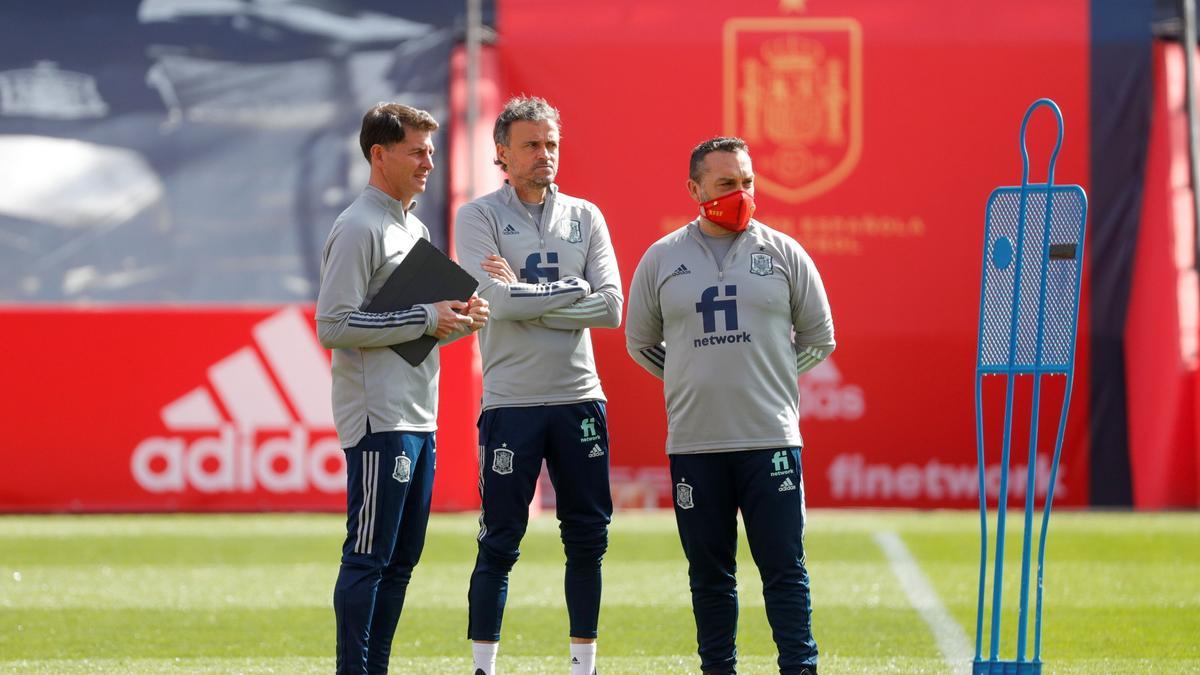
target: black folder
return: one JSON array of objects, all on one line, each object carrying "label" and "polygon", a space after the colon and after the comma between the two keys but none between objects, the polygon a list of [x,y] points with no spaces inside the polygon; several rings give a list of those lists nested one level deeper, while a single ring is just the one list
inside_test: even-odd
[{"label": "black folder", "polygon": [[[468,301],[478,285],[476,279],[425,239],[419,239],[363,311],[374,313],[384,313],[408,308],[414,305],[450,300]],[[438,342],[434,336],[424,335],[418,339],[393,345],[389,347],[413,366],[419,366]]]}]

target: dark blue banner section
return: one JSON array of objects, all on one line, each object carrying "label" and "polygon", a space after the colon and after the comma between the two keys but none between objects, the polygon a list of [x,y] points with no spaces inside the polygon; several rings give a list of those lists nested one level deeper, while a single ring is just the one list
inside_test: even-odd
[{"label": "dark blue banner section", "polygon": [[1143,195],[1143,185],[1152,93],[1151,60],[1151,21],[1154,10],[1153,0],[1092,0],[1091,81],[1091,173],[1089,243],[1087,249],[1091,274],[1091,324],[1090,329],[1092,369],[1090,383],[1090,503],[1099,506],[1128,506],[1133,504],[1126,394],[1125,330]]},{"label": "dark blue banner section", "polygon": [[[391,0],[157,0],[97,2],[9,3],[0,33],[0,302],[280,303],[315,299],[320,248],[334,219],[366,183],[369,168],[356,143],[361,115],[373,103],[392,99],[428,110],[439,120],[448,119],[448,54],[461,35],[465,3],[404,3]],[[444,249],[446,227],[446,170],[438,168],[416,210]],[[434,140],[444,147],[445,127]]]}]

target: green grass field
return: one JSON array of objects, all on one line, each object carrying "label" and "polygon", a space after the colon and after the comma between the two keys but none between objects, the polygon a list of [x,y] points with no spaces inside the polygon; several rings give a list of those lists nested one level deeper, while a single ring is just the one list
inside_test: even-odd
[{"label": "green grass field", "polygon": [[[330,602],[342,534],[342,518],[323,515],[0,517],[0,671],[26,673],[171,672],[332,672],[333,618]],[[961,673],[974,650],[978,515],[967,512],[815,511],[811,511],[807,542],[822,673]],[[1122,514],[1061,512],[1051,524],[1046,580],[1043,659],[1048,673],[1200,673],[1200,513]],[[670,513],[618,512],[606,561],[599,662],[602,674],[698,672],[685,566]],[[393,673],[469,673],[469,646],[465,639],[467,580],[474,556],[475,518],[469,514],[434,517],[424,557],[415,574],[393,652]],[[566,673],[566,616],[561,593],[562,557],[554,517],[545,515],[532,523],[512,578],[499,665],[503,673]],[[771,673],[775,662],[757,576],[743,540],[738,672]],[[1008,629],[1001,656],[1014,654],[1013,629]],[[1016,562],[1009,565],[1008,588],[1017,586]]]}]

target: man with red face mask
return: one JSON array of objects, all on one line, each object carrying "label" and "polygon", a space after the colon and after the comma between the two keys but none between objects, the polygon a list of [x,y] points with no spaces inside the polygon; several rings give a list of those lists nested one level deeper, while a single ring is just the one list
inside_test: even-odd
[{"label": "man with red face mask", "polygon": [[651,245],[638,265],[630,289],[626,326],[627,348],[634,360],[663,382],[668,418],[667,450],[674,489],[676,522],[687,561],[703,673],[735,673],[736,657],[737,594],[736,583],[737,513],[741,512],[752,553],[761,575],[767,616],[779,654],[781,674],[816,675],[818,650],[812,634],[809,580],[804,561],[803,534],[805,515],[801,467],[797,376],[829,356],[835,345],[831,314],[824,287],[813,261],[796,241],[754,219],[754,175],[747,146],[741,139],[721,137],[707,140],[692,151],[687,189],[699,206],[700,217]]}]

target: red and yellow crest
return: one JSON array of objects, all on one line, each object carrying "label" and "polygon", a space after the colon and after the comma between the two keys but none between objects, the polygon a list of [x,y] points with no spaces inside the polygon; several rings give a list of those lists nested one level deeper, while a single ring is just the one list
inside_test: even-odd
[{"label": "red and yellow crest", "polygon": [[752,148],[757,189],[780,200],[797,203],[823,193],[842,182],[856,166],[862,149],[862,41],[860,24],[851,18],[736,18],[726,21],[724,32],[724,125],[727,133],[742,137]]}]

